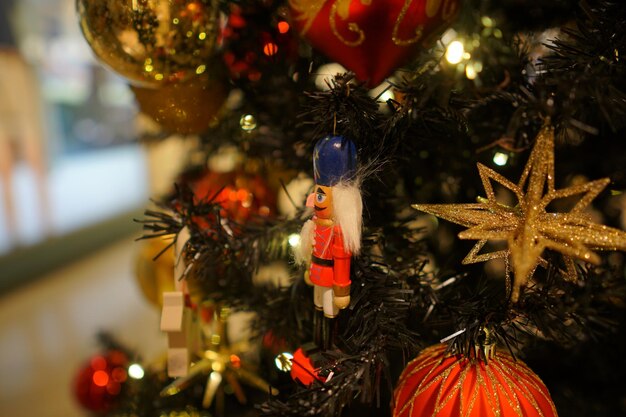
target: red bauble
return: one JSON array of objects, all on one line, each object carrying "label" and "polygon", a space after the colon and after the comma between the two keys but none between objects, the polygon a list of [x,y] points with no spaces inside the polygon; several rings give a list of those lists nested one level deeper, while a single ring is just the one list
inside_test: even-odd
[{"label": "red bauble", "polygon": [[291,10],[294,22],[301,34],[317,49],[355,73],[357,78],[372,87],[381,83],[392,71],[412,57],[421,48],[428,44],[434,36],[447,27],[458,11],[460,0],[288,0]]},{"label": "red bauble", "polygon": [[250,219],[258,216],[265,217],[275,214],[275,196],[265,181],[262,176],[238,171],[223,173],[205,171],[199,175],[185,180],[192,190],[197,202],[211,200],[223,207],[223,216],[240,223],[244,223]]},{"label": "red bauble", "polygon": [[113,409],[128,377],[127,372],[127,368],[129,363],[128,358],[124,352],[113,350],[104,354],[95,356],[78,372],[74,384],[74,392],[80,404],[86,409],[97,412],[104,412]]},{"label": "red bauble", "polygon": [[557,417],[556,411],[548,390],[536,374],[522,362],[515,359],[505,352],[497,351],[488,364],[483,361],[459,355],[446,355],[446,345],[436,345],[426,349],[415,359],[408,364],[400,378],[394,394],[393,417]]}]

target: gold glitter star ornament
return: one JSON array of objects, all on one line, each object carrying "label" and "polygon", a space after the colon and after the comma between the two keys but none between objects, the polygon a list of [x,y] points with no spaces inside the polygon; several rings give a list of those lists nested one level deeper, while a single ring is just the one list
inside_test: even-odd
[{"label": "gold glitter star ornament", "polygon": [[199,378],[206,377],[206,386],[202,403],[203,408],[208,409],[215,402],[215,414],[219,417],[227,416],[224,406],[224,400],[225,386],[229,386],[237,399],[242,404],[246,404],[248,400],[241,383],[275,396],[279,392],[257,374],[256,370],[239,356],[246,353],[250,348],[247,340],[231,344],[228,338],[227,326],[230,309],[224,306],[216,306],[213,321],[214,327],[207,348],[200,356],[200,359],[191,366],[188,375],[178,378],[162,389],[160,396],[165,397],[175,395],[194,385]]},{"label": "gold glitter star ornament", "polygon": [[[467,204],[441,204],[431,205],[417,204],[412,207],[469,228],[458,235],[460,239],[479,240],[464,260],[463,264],[476,263],[498,258],[507,258],[513,270],[511,301],[516,302],[521,288],[527,284],[539,264],[548,265],[542,257],[545,248],[564,254],[565,276],[573,281],[577,277],[573,258],[596,264],[600,263],[600,257],[592,250],[626,250],[626,232],[594,223],[587,214],[586,210],[595,197],[610,183],[608,178],[593,181],[556,190],[554,184],[554,128],[547,123],[539,133],[529,159],[517,184],[513,183],[488,167],[478,163],[478,169],[487,197],[478,199],[479,203]],[[494,192],[493,181],[512,192],[517,200],[517,205],[512,207],[499,203]],[[569,212],[551,212],[548,208],[551,203],[566,198],[579,198]],[[507,241],[508,249],[487,253],[479,253],[488,240]],[[507,284],[510,284],[510,277],[507,269]]]},{"label": "gold glitter star ornament", "polygon": [[506,352],[496,350],[493,357],[487,363],[474,357],[446,354],[446,345],[440,344],[427,348],[405,368],[396,386],[393,403],[393,417],[558,417],[548,390],[538,376],[522,362],[513,358]]}]

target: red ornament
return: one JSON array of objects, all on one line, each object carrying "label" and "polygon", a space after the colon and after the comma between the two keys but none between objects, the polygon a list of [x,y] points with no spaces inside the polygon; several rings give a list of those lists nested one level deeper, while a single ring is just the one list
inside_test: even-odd
[{"label": "red ornament", "polygon": [[394,394],[393,417],[558,417],[548,390],[536,374],[522,362],[503,351],[496,351],[494,357],[487,362],[459,355],[446,355],[446,346],[441,344],[427,348],[415,359],[409,363],[401,375]]},{"label": "red ornament", "polygon": [[211,200],[224,208],[222,215],[240,223],[244,223],[254,216],[266,217],[275,213],[275,196],[261,176],[238,172],[219,173],[210,171],[205,171],[199,176],[188,180],[197,202]]},{"label": "red ornament", "polygon": [[448,26],[458,11],[460,0],[288,0],[291,10],[294,22],[300,33],[317,49],[355,73],[357,79],[367,82],[370,87],[378,86],[392,71],[412,57],[421,48],[428,44],[432,38]]},{"label": "red ornament", "polygon": [[307,355],[310,351],[305,352],[304,348],[299,348],[293,353],[292,365],[290,373],[293,380],[299,382],[308,387],[317,379],[317,380],[324,383],[324,379],[319,374],[319,368],[314,365],[312,358]]},{"label": "red ornament", "polygon": [[110,410],[114,407],[119,396],[128,377],[127,372],[129,361],[125,353],[116,350],[112,350],[104,354],[95,356],[78,372],[74,384],[74,392],[80,404],[86,409],[97,412],[102,412]]}]

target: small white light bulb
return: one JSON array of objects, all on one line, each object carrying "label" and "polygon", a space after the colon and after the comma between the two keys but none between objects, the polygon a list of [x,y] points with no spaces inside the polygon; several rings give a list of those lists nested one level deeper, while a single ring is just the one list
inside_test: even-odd
[{"label": "small white light bulb", "polygon": [[504,166],[507,164],[509,156],[506,154],[501,152],[497,152],[494,154],[493,161],[494,163],[499,166]]},{"label": "small white light bulb", "polygon": [[278,369],[284,372],[288,372],[291,370],[292,364],[293,355],[288,352],[284,352],[276,356],[275,360],[275,364]]},{"label": "small white light bulb", "polygon": [[465,69],[466,77],[471,80],[473,80],[477,77],[477,73],[473,65],[471,63],[467,65],[466,65]]},{"label": "small white light bulb", "polygon": [[294,234],[289,235],[288,240],[289,243],[291,247],[297,247],[300,243],[300,235],[294,233]]},{"label": "small white light bulb", "polygon": [[389,100],[393,100],[395,99],[395,95],[393,91],[390,88],[380,95],[379,100],[379,101],[383,102],[387,102]]},{"label": "small white light bulb", "polygon": [[450,43],[447,48],[445,56],[446,60],[451,64],[457,64],[461,62],[464,56],[465,52],[463,43],[457,40]]},{"label": "small white light bulb", "polygon": [[143,378],[145,373],[143,368],[139,364],[135,363],[134,363],[129,366],[128,370],[128,374],[131,378],[136,379],[141,379]]}]

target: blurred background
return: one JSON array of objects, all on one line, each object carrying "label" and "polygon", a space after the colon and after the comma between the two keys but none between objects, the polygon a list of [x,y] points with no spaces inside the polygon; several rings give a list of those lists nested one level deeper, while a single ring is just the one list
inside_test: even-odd
[{"label": "blurred background", "polygon": [[124,82],[96,63],[79,29],[73,0],[0,0],[0,370],[0,416],[84,416],[72,397],[71,383],[76,371],[98,346],[95,336],[98,330],[116,327],[116,335],[131,347],[148,354],[159,347],[158,312],[148,306],[133,281],[134,241],[140,230],[131,220],[142,212],[150,192],[147,156],[136,141],[136,110],[132,94]]},{"label": "blurred background", "polygon": [[74,3],[70,0],[54,0],[45,2],[2,0],[0,12],[2,73],[0,83],[3,102],[0,108],[0,144],[2,151],[2,203],[0,207],[0,253],[7,254],[21,247],[37,244],[49,237],[57,237],[141,206],[146,198],[145,158],[137,144],[133,142],[135,135],[134,121],[135,107],[132,94],[124,82],[95,62],[78,26]]}]

